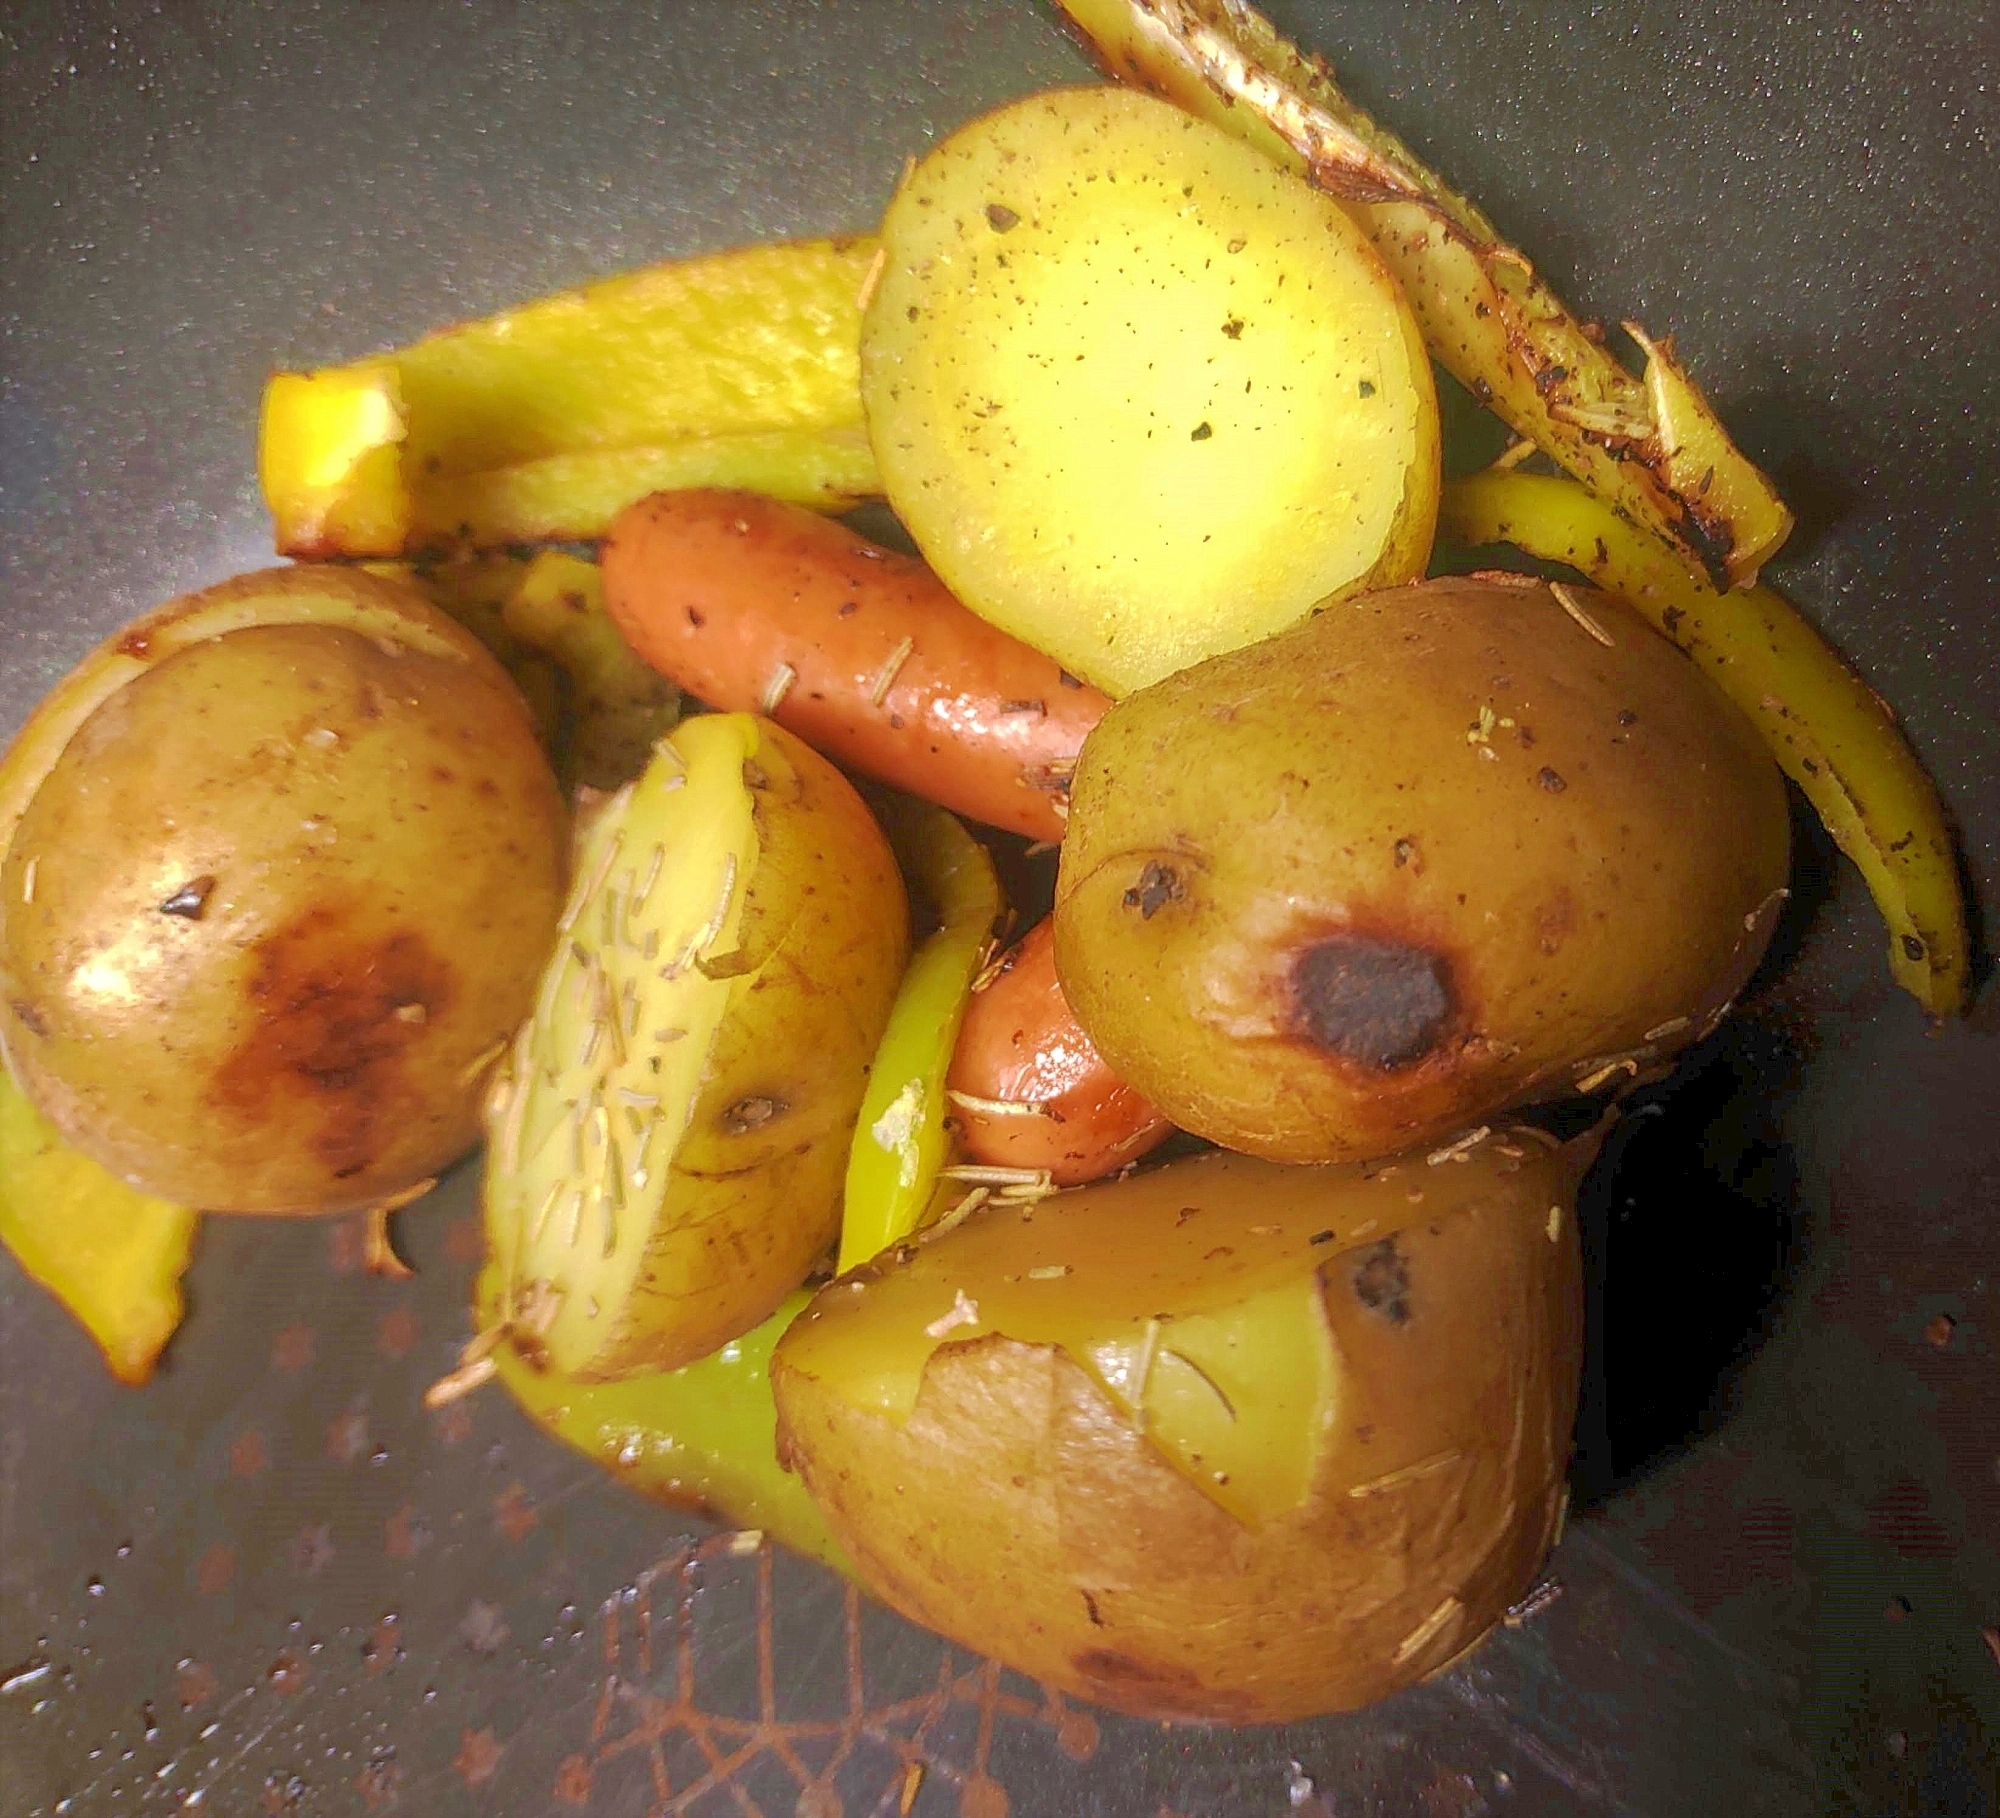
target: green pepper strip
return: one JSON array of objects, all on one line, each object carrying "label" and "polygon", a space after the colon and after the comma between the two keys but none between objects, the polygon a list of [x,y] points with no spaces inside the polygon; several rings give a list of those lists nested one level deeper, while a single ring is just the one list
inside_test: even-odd
[{"label": "green pepper strip", "polygon": [[[683,1367],[600,1383],[582,1383],[534,1367],[504,1339],[492,1353],[500,1381],[537,1426],[584,1454],[617,1479],[657,1500],[702,1512],[769,1537],[844,1571],[846,1562],[801,1481],[778,1464],[775,1443],[776,1413],[767,1375],[771,1351],[786,1328],[810,1300],[810,1294],[798,1290],[763,1323],[703,1359]],[[476,1297],[481,1330],[499,1320],[500,1273],[490,1265],[482,1274]]]},{"label": "green pepper strip", "polygon": [[844,1272],[908,1236],[927,1220],[947,1157],[945,1078],[969,997],[1004,905],[996,874],[987,852],[950,813],[927,804],[895,797],[877,807],[914,895],[928,898],[940,925],[920,945],[907,967],[875,1058],[852,1146],[846,1180],[839,1267]]},{"label": "green pepper strip", "polygon": [[1722,594],[1691,578],[1662,548],[1569,479],[1492,469],[1446,486],[1438,533],[1470,546],[1509,542],[1537,559],[1568,564],[1631,605],[1696,662],[1754,723],[1781,769],[1799,786],[1842,851],[1858,866],[1890,930],[1889,964],[1896,981],[1936,1017],[1962,1009],[1969,963],[1965,910],[1952,841],[1936,791],[1884,703],[1786,599],[1762,584]]}]

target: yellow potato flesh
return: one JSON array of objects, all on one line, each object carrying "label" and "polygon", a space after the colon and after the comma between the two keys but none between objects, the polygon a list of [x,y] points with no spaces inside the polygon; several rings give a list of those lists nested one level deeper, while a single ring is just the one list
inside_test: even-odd
[{"label": "yellow potato flesh", "polygon": [[867,1267],[824,1288],[773,1354],[780,1441],[865,1583],[904,1613],[1066,1691],[1149,1716],[1277,1721],[1359,1704],[1410,1682],[1467,1648],[1524,1591],[1557,1523],[1581,1357],[1580,1261],[1572,1199],[1595,1139],[1561,1148],[1528,1133],[1500,1134],[1434,1166],[1421,1155],[1369,1167],[1286,1168],[1227,1153],[1207,1155],[1019,1209],[989,1208],[893,1267]]},{"label": "yellow potato flesh", "polygon": [[1325,598],[1418,575],[1428,555],[1438,489],[1438,427],[1429,369],[1414,322],[1387,270],[1336,206],[1223,134],[1160,102],[1110,89],[1038,94],[972,123],[922,160],[893,201],[884,222],[885,272],[863,323],[861,388],[887,495],[930,563],[972,609],[1114,695],[1290,624]]},{"label": "yellow potato flesh", "polygon": [[474,1140],[482,1071],[526,1011],[559,905],[565,826],[561,803],[520,697],[480,645],[409,590],[373,577],[294,570],[246,577],[162,610],[92,657],[31,718],[7,764],[8,793],[23,803],[0,865],[0,952],[7,1059],[66,1140],[128,1181],[181,1204],[212,1210],[314,1213],[370,1204],[443,1169]]},{"label": "yellow potato flesh", "polygon": [[549,1370],[588,1380],[686,1364],[757,1324],[794,1288],[835,1237],[849,1134],[908,946],[907,907],[893,858],[871,815],[838,772],[774,723],[737,713],[688,720],[586,831],[555,955],[488,1108],[487,1228],[516,1345]]}]

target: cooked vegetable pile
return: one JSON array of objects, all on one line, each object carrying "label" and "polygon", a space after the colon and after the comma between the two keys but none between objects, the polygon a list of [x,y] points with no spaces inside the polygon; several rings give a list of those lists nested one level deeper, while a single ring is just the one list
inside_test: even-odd
[{"label": "cooked vegetable pile", "polygon": [[[1884,706],[1759,574],[1791,519],[1661,338],[1634,378],[1477,211],[1235,0],[1063,0],[1126,87],[1062,88],[996,109],[910,165],[874,237],[753,247],[635,273],[342,367],[271,380],[257,454],[281,555],[304,559],[167,604],[85,659],[29,719],[0,770],[0,1236],[137,1383],[170,1337],[197,1212],[390,1214],[484,1136],[485,1263],[471,1343],[433,1402],[497,1378],[538,1423],[654,1496],[700,1506],[830,1561],[911,1617],[1076,1695],[1149,1716],[1274,1722],[1361,1704],[1433,1672],[1476,1644],[1529,1586],[1560,1529],[1582,1354],[1577,1192],[1616,1099],[1712,1033],[1753,978],[1788,894],[1788,775],[1862,871],[1887,922],[1895,980],[1937,1017],[1965,995],[1965,914],[1941,807]],[[1433,359],[1522,438],[1493,469],[1445,485]],[[1577,571],[1437,573],[1436,533]],[[885,503],[919,553],[878,545],[830,514]],[[1583,1101],[1603,1114],[1568,1142],[1539,1126]]]}]

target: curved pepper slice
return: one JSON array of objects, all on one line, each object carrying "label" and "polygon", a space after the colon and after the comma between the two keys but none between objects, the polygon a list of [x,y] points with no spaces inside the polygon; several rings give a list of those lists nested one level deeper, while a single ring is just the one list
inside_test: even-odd
[{"label": "curved pepper slice", "polygon": [[[501,1343],[491,1353],[498,1378],[531,1421],[648,1497],[767,1534],[794,1550],[845,1570],[843,1557],[799,1479],[778,1466],[775,1450],[775,1406],[766,1375],[774,1344],[811,1296],[796,1291],[766,1321],[702,1359],[676,1369],[587,1384],[532,1367],[511,1344]],[[489,1264],[479,1282],[475,1302],[482,1330],[498,1322],[501,1302],[500,1272]]]},{"label": "curved pepper slice", "polygon": [[179,1283],[189,1261],[198,1212],[137,1191],[93,1160],[66,1145],[0,1063],[0,1236],[27,1274],[56,1297],[85,1326],[116,1378],[134,1387],[149,1380],[155,1361],[183,1317],[184,1305]]},{"label": "curved pepper slice", "polygon": [[1567,563],[1633,606],[1695,661],[1755,724],[1780,767],[1801,789],[1840,848],[1859,868],[1890,930],[1889,963],[1896,982],[1939,1018],[1961,1010],[1967,982],[1968,946],[1964,905],[1951,836],[1936,792],[1884,703],[1786,599],[1762,584],[1721,594],[1688,576],[1665,550],[1569,479],[1490,469],[1445,487],[1439,533],[1469,546],[1508,542],[1540,560]]},{"label": "curved pepper slice", "polygon": [[899,797],[875,803],[914,897],[928,902],[939,924],[918,948],[907,967],[874,1061],[851,1149],[846,1180],[839,1262],[842,1272],[866,1261],[929,1221],[947,1151],[945,1079],[975,977],[989,956],[994,930],[1005,903],[988,853],[949,812]]}]

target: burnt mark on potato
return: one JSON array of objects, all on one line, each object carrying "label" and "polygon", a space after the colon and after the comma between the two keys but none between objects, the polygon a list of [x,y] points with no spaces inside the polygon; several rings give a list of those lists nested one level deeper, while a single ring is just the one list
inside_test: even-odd
[{"label": "burnt mark on potato", "polygon": [[1137,882],[1123,893],[1122,902],[1125,907],[1138,909],[1143,920],[1149,920],[1166,903],[1181,900],[1185,895],[1185,886],[1178,873],[1172,867],[1150,859],[1142,869]]},{"label": "burnt mark on potato", "polygon": [[207,902],[218,880],[212,875],[204,874],[188,881],[158,904],[158,913],[198,922],[203,917]]},{"label": "burnt mark on potato", "polygon": [[1084,1648],[1071,1657],[1072,1666],[1106,1704],[1136,1716],[1165,1719],[1180,1717],[1223,1722],[1248,1721],[1256,1715],[1255,1697],[1205,1683],[1188,1669],[1142,1660],[1114,1648]]},{"label": "burnt mark on potato", "polygon": [[1386,1071],[1413,1065],[1431,1051],[1452,1020],[1455,1007],[1447,963],[1436,953],[1388,940],[1344,934],[1324,939],[1302,950],[1293,962],[1291,984],[1298,1024],[1303,1037],[1324,1051],[1368,1067]]},{"label": "burnt mark on potato", "polygon": [[1411,1316],[1407,1259],[1398,1251],[1393,1237],[1380,1241],[1360,1253],[1351,1275],[1352,1290],[1360,1305],[1396,1326],[1406,1325]]},{"label": "burnt mark on potato", "polygon": [[409,1051],[424,1038],[425,1026],[397,1014],[407,1004],[422,1003],[434,1019],[455,997],[454,969],[418,933],[404,929],[371,935],[340,907],[313,906],[259,939],[251,950],[246,996],[257,1014],[253,1031],[215,1072],[208,1094],[221,1106],[250,1120],[283,1115],[272,1107],[279,1098],[305,1099],[320,1113],[311,1148],[337,1178],[349,1178],[368,1167],[415,1095],[403,1076]]},{"label": "burnt mark on potato", "polygon": [[765,1127],[788,1109],[787,1102],[777,1095],[748,1095],[726,1107],[721,1114],[721,1125],[729,1135],[745,1135]]}]

